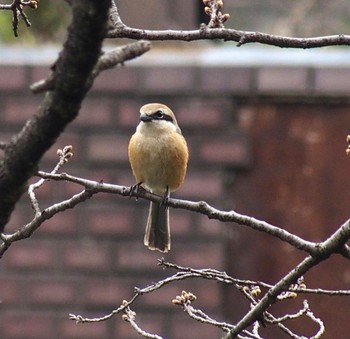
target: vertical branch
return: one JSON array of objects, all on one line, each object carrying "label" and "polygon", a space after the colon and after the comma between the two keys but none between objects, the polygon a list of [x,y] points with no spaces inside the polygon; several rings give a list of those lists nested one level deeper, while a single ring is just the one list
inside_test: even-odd
[{"label": "vertical branch", "polygon": [[38,113],[33,116],[26,124],[20,133],[14,137],[6,147],[4,156],[0,164],[0,231],[2,232],[13,210],[16,203],[24,191],[27,180],[36,172],[40,159],[56,140],[65,127],[77,116],[81,103],[92,83],[91,73],[100,55],[102,43],[106,33],[106,24],[111,0],[77,0],[72,2],[73,20],[68,30],[68,36],[59,58],[54,67],[55,88],[53,92],[47,93]]}]

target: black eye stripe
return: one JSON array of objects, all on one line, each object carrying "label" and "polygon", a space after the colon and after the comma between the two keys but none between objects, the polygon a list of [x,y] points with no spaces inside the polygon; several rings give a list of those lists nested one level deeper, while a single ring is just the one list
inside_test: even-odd
[{"label": "black eye stripe", "polygon": [[151,115],[153,120],[162,120],[171,121],[172,123],[173,119],[170,115],[168,115],[160,110],[156,112]]}]

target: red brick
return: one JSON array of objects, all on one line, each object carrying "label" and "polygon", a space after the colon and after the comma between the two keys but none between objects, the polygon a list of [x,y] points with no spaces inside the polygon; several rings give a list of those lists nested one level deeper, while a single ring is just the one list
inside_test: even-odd
[{"label": "red brick", "polygon": [[128,300],[132,297],[134,289],[134,284],[126,282],[119,278],[110,278],[101,276],[97,278],[85,279],[84,283],[81,287],[81,291],[83,296],[83,302],[89,306],[108,308],[118,308],[124,299]]},{"label": "red brick", "polygon": [[76,288],[72,282],[59,280],[58,281],[50,280],[43,281],[31,281],[26,284],[26,297],[28,301],[32,304],[50,305],[51,308],[54,305],[63,305],[67,304],[72,303],[77,292]]},{"label": "red brick", "polygon": [[9,66],[1,65],[0,68],[0,75],[1,73],[0,82],[0,89],[5,90],[10,90],[21,89],[25,87],[27,87],[26,76],[26,68],[21,65],[19,66]]},{"label": "red brick", "polygon": [[63,132],[60,136],[50,149],[44,154],[44,159],[51,162],[51,168],[45,165],[45,169],[43,168],[41,169],[47,171],[51,171],[58,162],[59,158],[57,154],[57,149],[63,149],[65,146],[72,145],[73,149],[72,148],[73,157],[69,161],[63,168],[62,171],[67,171],[72,165],[70,164],[82,161],[82,157],[84,153],[82,148],[85,148],[85,145],[81,145],[81,135],[76,134],[72,132]]},{"label": "red brick", "polygon": [[189,266],[195,268],[211,268],[219,270],[223,268],[224,264],[224,252],[223,254],[224,244],[222,243],[214,243],[209,242],[205,243],[202,242],[200,243],[182,244],[178,243],[174,244],[174,257],[173,261],[180,265],[184,265]]},{"label": "red brick", "polygon": [[[192,338],[197,338],[206,339],[219,338],[223,336],[223,332],[215,326],[204,324],[196,321],[190,318],[186,315],[179,315],[172,318],[171,325],[171,333],[169,338],[175,339]],[[219,318],[218,321],[225,320]],[[213,316],[210,313],[209,316]]]},{"label": "red brick", "polygon": [[[139,102],[134,100],[130,101],[126,100],[121,100],[123,101],[120,101],[118,106],[115,112],[117,118],[118,124],[118,125],[132,129],[132,134],[133,132],[134,134],[137,124],[138,126],[140,113],[139,114],[140,108],[147,102]],[[130,135],[131,137],[131,132]]]},{"label": "red brick", "polygon": [[[113,183],[112,179],[114,176],[115,169],[106,169],[108,168],[100,169],[94,169],[89,170],[86,168],[77,167],[72,164],[72,169],[68,168],[63,168],[63,172],[64,171],[74,176],[97,182]],[[60,191],[63,196],[67,198],[82,191],[84,187],[76,183],[60,181],[58,183],[60,187]],[[94,195],[93,200],[95,202],[104,197],[105,200],[105,196],[102,192]],[[108,197],[110,198],[111,196],[109,193]]]},{"label": "red brick", "polygon": [[[14,211],[11,215],[10,220],[8,223],[5,228],[5,232],[7,233],[11,233],[16,231],[26,223],[30,221],[33,216],[33,213],[30,207],[28,205],[23,208],[22,204],[17,204],[17,205]],[[30,214],[28,217],[28,213],[29,207],[30,209]]]},{"label": "red brick", "polygon": [[133,234],[133,209],[126,207],[116,207],[112,210],[101,207],[102,208],[87,211],[89,223],[87,227],[88,231],[95,235],[115,236],[122,235],[129,235]]},{"label": "red brick", "polygon": [[20,339],[24,338],[29,339],[45,339],[54,337],[54,326],[53,317],[46,312],[44,313],[38,313],[31,309],[30,313],[26,313],[22,312],[21,313],[9,312],[3,314],[3,320],[2,324],[3,330],[3,337],[7,339]]},{"label": "red brick", "polygon": [[157,268],[158,260],[162,254],[156,251],[151,251],[144,246],[143,241],[143,232],[140,231],[139,239],[132,243],[130,242],[125,242],[118,244],[116,251],[116,258],[115,263],[117,268],[125,269],[144,270],[152,269],[156,270]]},{"label": "red brick", "polygon": [[211,199],[218,198],[222,195],[222,182],[221,177],[219,172],[201,173],[195,171],[191,168],[188,172],[184,183],[181,187],[177,192],[177,196],[182,199],[190,198],[203,200],[207,199]]},{"label": "red brick", "polygon": [[98,182],[103,181],[101,182],[109,183],[113,183],[113,179],[115,175],[116,169],[114,168],[101,168],[90,170],[89,169],[85,167],[86,168],[75,168],[75,173],[72,174],[74,175]]},{"label": "red brick", "polygon": [[207,91],[211,94],[223,95],[229,93],[231,96],[233,93],[240,94],[246,94],[250,93],[252,84],[252,80],[253,74],[252,69],[241,67],[207,67],[199,69],[201,77],[199,83],[203,91]]},{"label": "red brick", "polygon": [[137,75],[139,69],[131,67],[125,67],[119,66],[113,69],[105,71],[99,74],[99,75],[94,82],[93,89],[98,91],[103,90],[109,90],[114,92],[119,91],[117,92],[128,91],[134,91],[138,84],[138,80]]},{"label": "red brick", "polygon": [[307,89],[308,91],[308,74],[306,68],[292,67],[264,67],[258,70],[257,85],[257,90],[261,93],[283,94],[300,93],[304,94]]},{"label": "red brick", "polygon": [[[156,334],[160,335],[164,337],[164,327],[166,327],[167,320],[165,314],[154,313],[153,311],[151,315],[146,314],[149,312],[137,312],[136,317],[136,321],[139,326],[145,331],[152,334]],[[118,320],[115,323],[115,334],[114,338],[118,338],[129,339],[133,338],[138,339],[140,338],[140,335],[132,328],[128,322]],[[131,309],[136,310],[131,305]]]},{"label": "red brick", "polygon": [[100,99],[102,98],[87,97],[84,101],[80,110],[79,114],[77,118],[73,123],[74,126],[78,124],[84,126],[93,128],[96,126],[109,126],[111,122],[110,113],[111,101],[107,98]]},{"label": "red brick", "polygon": [[108,338],[108,321],[104,322],[96,323],[80,323],[78,324],[74,321],[68,319],[68,318],[61,321],[59,328],[60,328],[59,335],[60,338],[69,339],[80,339],[82,338],[87,339],[93,339]]},{"label": "red brick", "polygon": [[[135,184],[135,178],[134,178],[130,167],[128,167],[128,169],[124,171],[118,170],[117,184],[122,185],[128,187]],[[133,203],[135,203],[135,201],[136,200],[132,199]]]},{"label": "red brick", "polygon": [[17,279],[8,278],[4,276],[5,277],[0,277],[0,284],[1,288],[0,299],[0,303],[6,308],[10,304],[19,304],[21,301],[21,287]]},{"label": "red brick", "polygon": [[30,71],[30,82],[33,83],[47,78],[50,72],[50,66],[31,66]]},{"label": "red brick", "polygon": [[185,235],[185,234],[190,232],[192,224],[192,213],[186,210],[170,208],[169,215],[170,213],[170,218],[171,234],[174,235]]},{"label": "red brick", "polygon": [[4,107],[3,111],[4,121],[7,123],[15,123],[22,124],[38,112],[40,101],[41,99],[37,97],[18,97],[14,98],[8,97],[3,103]]},{"label": "red brick", "polygon": [[[43,200],[52,200],[53,196],[53,192],[57,183],[58,182],[53,181],[49,181],[47,180],[38,188],[34,190],[35,195],[37,199],[39,202],[39,206],[42,208],[41,204]],[[36,175],[29,180],[29,185],[36,184],[42,179]],[[27,192],[26,195],[28,203],[29,203],[29,196]]]},{"label": "red brick", "polygon": [[52,218],[44,222],[40,227],[36,234],[39,235],[56,237],[57,236],[66,236],[64,237],[72,236],[77,234],[77,226],[76,215],[71,211],[69,210],[58,214]]},{"label": "red brick", "polygon": [[127,150],[130,137],[129,135],[125,136],[115,134],[113,135],[105,135],[93,136],[87,139],[87,153],[89,158],[93,161],[110,161],[114,162],[119,161],[128,161],[128,155]]},{"label": "red brick", "polygon": [[226,102],[220,102],[216,104],[202,100],[196,100],[194,99],[190,101],[186,101],[179,107],[174,109],[178,122],[181,128],[186,127],[194,127],[203,128],[201,127],[216,128],[222,126],[223,120],[223,111],[228,109]]},{"label": "red brick", "polygon": [[199,154],[201,161],[221,165],[240,166],[246,166],[250,161],[250,157],[248,148],[246,142],[242,137],[238,135],[239,136],[230,136],[222,138],[222,137],[200,143],[202,144],[199,147]]},{"label": "red brick", "polygon": [[63,266],[68,268],[78,270],[78,269],[87,270],[108,270],[110,265],[109,254],[109,248],[97,242],[93,242],[79,243],[75,242],[65,246],[61,249],[62,253],[61,257],[63,262]]},{"label": "red brick", "polygon": [[175,91],[180,92],[185,92],[187,93],[194,90],[194,69],[190,68],[176,67],[148,67],[143,70],[144,74],[143,86],[142,90],[148,92],[157,92],[157,94],[161,91],[162,93],[173,92]]},{"label": "red brick", "polygon": [[206,216],[202,215],[198,215],[197,218],[199,220],[198,231],[199,229],[199,234],[204,235],[210,235],[219,237],[223,237],[230,231],[226,230],[231,227],[228,223],[223,223],[217,220],[211,219],[210,219]]},{"label": "red brick", "polygon": [[31,240],[33,239],[27,239],[15,244],[8,250],[4,256],[4,260],[9,267],[20,269],[42,269],[53,268],[55,261],[55,254],[54,247],[50,244],[46,242],[36,241]]}]

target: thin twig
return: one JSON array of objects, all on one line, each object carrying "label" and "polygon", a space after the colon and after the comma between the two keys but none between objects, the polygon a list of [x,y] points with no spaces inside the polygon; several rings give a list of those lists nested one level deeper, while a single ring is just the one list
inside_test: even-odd
[{"label": "thin twig", "polygon": [[131,326],[135,329],[137,333],[146,338],[153,339],[163,339],[161,336],[154,334],[149,333],[143,330],[136,322],[136,312],[132,311],[129,307],[126,307],[124,310],[123,320],[129,322]]},{"label": "thin twig", "polygon": [[[29,185],[28,192],[29,197],[33,208],[35,212],[35,217],[38,217],[41,213],[39,206],[39,204],[36,198],[34,191],[44,184],[44,183],[47,179],[42,178],[37,182],[33,184]],[[70,145],[64,147],[62,151],[60,148],[57,152],[58,157],[59,155],[59,160],[57,164],[53,170],[50,173],[54,174],[58,172],[64,164],[66,164],[68,161],[73,155],[72,150],[72,146]]]},{"label": "thin twig", "polygon": [[23,7],[26,6],[36,9],[38,5],[38,0],[13,0],[11,4],[0,4],[0,10],[11,10],[12,12],[12,22],[13,30],[15,37],[18,37],[18,30],[19,18],[22,18],[28,28],[32,25],[31,24],[27,16],[23,10]]}]

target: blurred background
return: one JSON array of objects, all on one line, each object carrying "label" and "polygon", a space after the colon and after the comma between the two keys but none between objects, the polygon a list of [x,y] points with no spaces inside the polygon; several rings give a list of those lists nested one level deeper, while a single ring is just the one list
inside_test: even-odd
[{"label": "blurred background", "polygon": [[[45,157],[40,169],[50,171],[57,161],[56,149],[72,144],[74,156],[63,170],[73,175],[123,185],[134,184],[127,157],[127,143],[138,122],[139,108],[147,102],[161,101],[173,108],[190,147],[191,155],[187,178],[175,197],[193,200],[204,200],[220,209],[230,209],[262,219],[311,241],[323,241],[349,217],[347,184],[349,160],[345,153],[350,116],[350,49],[345,47],[326,48],[315,50],[294,50],[252,45],[236,48],[234,43],[208,42],[155,43],[151,53],[100,75],[84,103],[80,114]],[[68,319],[69,312],[92,317],[102,316],[118,307],[123,299],[131,299],[134,286],[143,287],[174,272],[157,268],[157,260],[162,257],[179,265],[223,270],[237,278],[275,283],[307,255],[274,238],[231,223],[224,224],[187,211],[171,209],[172,251],[165,255],[148,251],[143,244],[143,236],[149,203],[105,194],[99,194],[73,210],[62,213],[46,223],[29,239],[14,244],[1,260],[0,279],[0,338],[26,338],[138,338],[130,326],[117,317],[103,323],[78,325]],[[45,77],[64,40],[71,11],[66,1],[40,1],[38,10],[26,10],[33,27],[20,26],[18,38],[14,39],[9,12],[0,12],[0,139],[6,141],[36,112],[43,96],[30,94],[29,85]],[[219,338],[220,331],[189,319],[170,302],[185,289],[199,297],[194,306],[201,308],[214,318],[235,323],[249,308],[247,301],[232,287],[208,281],[192,280],[170,285],[153,294],[143,296],[133,305],[139,325],[146,330],[170,338]],[[226,0],[224,10],[232,16],[225,27],[292,36],[315,36],[348,33],[350,4],[346,1],[308,0],[233,1]],[[118,0],[118,8],[123,21],[130,26],[154,29],[194,29],[207,19],[202,13],[202,1],[186,0]],[[346,338],[349,332],[350,300],[344,297],[300,296],[272,307],[274,314],[280,315],[300,309],[304,298],[308,298],[312,311],[325,322],[326,333],[322,338]],[[305,275],[306,286],[311,288],[350,289],[350,270],[347,260],[334,256]],[[79,192],[81,188],[73,184],[48,182],[37,192],[42,209]],[[33,215],[28,198],[24,194],[7,228],[8,233],[30,221]],[[315,333],[315,326],[309,320],[297,320],[288,324],[296,333],[309,337]],[[262,329],[265,338],[284,338],[283,333],[274,329]],[[105,48],[126,42],[108,40]]]}]

